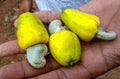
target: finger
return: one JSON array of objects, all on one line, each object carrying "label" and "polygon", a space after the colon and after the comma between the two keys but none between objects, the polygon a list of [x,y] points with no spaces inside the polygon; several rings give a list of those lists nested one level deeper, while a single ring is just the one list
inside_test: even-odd
[{"label": "finger", "polygon": [[92,75],[89,73],[85,67],[81,65],[82,66],[77,65],[73,67],[71,67],[61,68],[48,73],[35,77],[29,79],[91,79]]},{"label": "finger", "polygon": [[47,63],[45,67],[40,69],[35,69],[30,66],[27,61],[20,62],[11,64],[5,66],[0,69],[0,79],[22,79],[30,77],[37,76],[39,74],[47,73],[48,72],[54,70],[61,67],[60,66],[60,65],[54,61],[51,57],[52,56],[48,56],[46,57],[47,59]]},{"label": "finger", "polygon": [[32,12],[32,0],[21,0],[20,7],[20,13],[27,12]]},{"label": "finger", "polygon": [[34,13],[43,21],[41,22],[47,23],[51,22],[51,21],[56,19],[60,19],[60,15],[61,13],[57,11],[38,11]]},{"label": "finger", "polygon": [[[53,20],[58,19],[60,19],[60,15],[61,13],[57,11],[37,11],[33,14],[36,14],[40,19],[43,23],[49,23]],[[15,20],[14,25],[16,28],[17,24],[17,20]]]},{"label": "finger", "polygon": [[25,51],[21,49],[20,48],[18,44],[17,40],[12,40],[14,41],[11,41],[4,43],[0,45],[0,57],[8,56],[13,55],[20,53],[25,53]]},{"label": "finger", "polygon": [[99,0],[92,0],[86,4],[82,6],[77,8],[78,10],[83,11],[87,13],[91,13],[94,14],[98,12],[96,11],[100,11],[102,3],[101,5]]},{"label": "finger", "polygon": [[16,19],[13,24],[15,28],[16,26],[17,28],[17,19]]}]

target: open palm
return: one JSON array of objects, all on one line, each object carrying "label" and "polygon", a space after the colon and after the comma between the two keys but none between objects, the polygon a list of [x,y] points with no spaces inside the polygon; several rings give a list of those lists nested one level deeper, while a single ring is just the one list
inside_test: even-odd
[{"label": "open palm", "polygon": [[[82,55],[80,61],[75,65],[71,67],[63,67],[58,64],[50,55],[46,56],[47,62],[46,66],[44,68],[40,69],[34,69],[29,65],[27,61],[24,61],[12,64],[7,65],[1,68],[0,69],[0,79],[28,79],[26,78],[35,79],[88,79],[93,78],[115,67],[119,66],[120,62],[120,43],[119,45],[120,37],[119,39],[120,33],[120,22],[119,24],[120,18],[120,1],[118,0],[110,0],[107,2],[106,2],[103,0],[91,0],[89,3],[77,9],[85,12],[94,14],[100,17],[101,21],[101,25],[107,30],[111,30],[116,32],[117,33],[117,37],[115,40],[111,41],[106,41],[95,39],[91,42],[88,43],[82,42]],[[14,40],[0,45],[0,57],[16,54],[21,53],[25,53],[25,51],[21,50],[18,45],[16,40]],[[39,11],[41,12],[36,12],[36,13],[40,18],[43,22],[47,22],[48,24],[51,20],[56,19],[60,19],[60,12],[59,12]]]}]

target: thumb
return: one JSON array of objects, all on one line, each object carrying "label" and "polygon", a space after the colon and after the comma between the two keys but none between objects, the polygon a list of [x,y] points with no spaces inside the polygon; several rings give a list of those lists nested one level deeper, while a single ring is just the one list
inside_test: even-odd
[{"label": "thumb", "polygon": [[[56,11],[37,11],[33,13],[37,16],[38,16],[43,23],[49,23],[53,20],[58,19],[60,19],[60,12]],[[14,25],[16,28],[17,24],[17,18],[14,22]]]},{"label": "thumb", "polygon": [[96,14],[99,10],[100,12],[101,7],[102,9],[101,5],[102,5],[100,1],[102,0],[89,0],[91,1],[86,4],[77,8],[79,10],[87,13]]},{"label": "thumb", "polygon": [[107,1],[101,0],[89,0],[91,1],[86,4],[82,6],[77,8],[78,10],[88,13],[97,15],[100,19],[101,25],[105,27],[106,28],[109,26],[113,18],[113,16],[114,18],[116,14],[119,10],[120,1],[118,0],[110,0],[106,2]]},{"label": "thumb", "polygon": [[49,23],[53,20],[58,19],[60,19],[60,15],[61,13],[57,11],[38,11],[34,13],[41,19],[43,23]]}]

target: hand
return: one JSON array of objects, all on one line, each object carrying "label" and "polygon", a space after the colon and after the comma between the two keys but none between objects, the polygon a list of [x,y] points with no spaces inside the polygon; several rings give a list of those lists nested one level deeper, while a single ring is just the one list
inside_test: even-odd
[{"label": "hand", "polygon": [[[120,37],[120,31],[119,33],[120,25],[119,23],[120,19],[120,9],[119,11],[120,5],[120,1],[118,0],[110,0],[106,2],[103,0],[91,0],[89,3],[83,6],[78,8],[78,10],[79,10],[89,13],[95,14],[99,16],[101,20],[101,25],[105,27],[107,31],[108,30],[111,30],[116,32],[118,36],[117,37],[115,40],[111,41],[107,41],[93,40],[92,42],[86,43],[82,42],[82,55],[79,63],[71,67],[64,67],[60,66],[57,62],[56,63],[50,55],[46,57],[47,61],[47,63],[45,67],[41,69],[37,70],[38,69],[33,69],[28,63],[27,61],[17,62],[19,63],[10,64],[5,66],[0,69],[0,79],[22,79],[26,78],[35,79],[64,79],[62,78],[71,79],[88,79],[93,78],[97,76],[106,72],[107,71],[120,65],[120,43],[119,45]],[[16,40],[9,42],[0,45],[0,57],[16,54],[21,53],[25,53],[25,51],[21,50],[18,45]],[[58,12],[52,12],[46,11],[48,12],[41,12],[42,11],[34,13],[37,14],[43,22],[49,23],[51,20],[56,19],[60,19],[60,13]]]}]

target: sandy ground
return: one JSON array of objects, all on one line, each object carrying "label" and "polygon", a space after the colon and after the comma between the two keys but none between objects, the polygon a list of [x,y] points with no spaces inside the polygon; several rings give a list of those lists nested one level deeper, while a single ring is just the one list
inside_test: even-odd
[{"label": "sandy ground", "polygon": [[[1,44],[8,41],[16,39],[16,35],[15,32],[16,30],[13,25],[14,19],[16,18],[16,14],[18,14],[14,11],[15,10],[13,9],[18,7],[18,3],[15,1],[19,1],[17,0],[0,0],[0,44]],[[1,67],[8,64],[13,63],[20,61],[25,60],[25,56],[21,54],[21,55],[10,56],[8,57],[0,58],[0,67]],[[114,69],[110,71],[109,71],[106,73],[96,78],[97,79],[120,79],[120,67]]]}]

